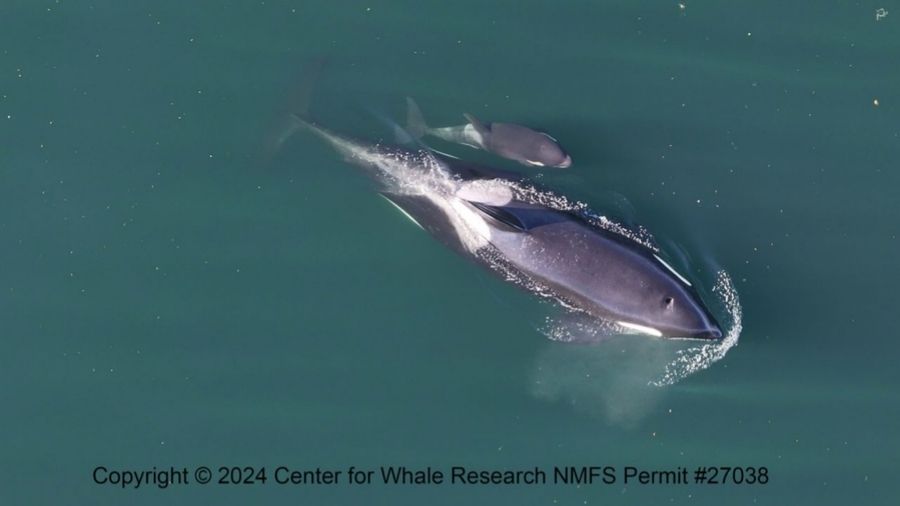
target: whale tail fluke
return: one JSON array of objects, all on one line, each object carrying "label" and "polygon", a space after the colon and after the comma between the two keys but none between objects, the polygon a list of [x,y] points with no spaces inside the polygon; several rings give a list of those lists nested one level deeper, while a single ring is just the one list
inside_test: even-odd
[{"label": "whale tail fluke", "polygon": [[380,109],[370,106],[363,106],[369,113],[392,132],[394,140],[399,144],[413,147],[422,146],[417,137],[395,121],[390,116]]},{"label": "whale tail fluke", "polygon": [[308,122],[311,99],[314,89],[327,62],[327,58],[319,57],[312,60],[304,66],[299,77],[296,81],[290,92],[273,118],[264,138],[260,158],[265,165],[273,159],[285,143],[303,124]]},{"label": "whale tail fluke", "polygon": [[416,139],[422,138],[427,133],[428,128],[421,111],[415,101],[410,97],[406,97],[407,105],[407,132]]},{"label": "whale tail fluke", "polygon": [[285,107],[288,113],[304,118],[308,118],[312,94],[321,74],[327,63],[327,59],[321,56],[311,60],[304,68],[301,75],[292,90],[289,96]]}]

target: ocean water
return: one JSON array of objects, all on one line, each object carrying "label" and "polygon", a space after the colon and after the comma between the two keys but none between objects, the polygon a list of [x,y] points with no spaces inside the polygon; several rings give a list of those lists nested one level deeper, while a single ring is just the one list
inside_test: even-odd
[{"label": "ocean water", "polygon": [[[654,504],[896,504],[900,444],[896,322],[900,135],[900,5],[893,1],[702,2],[698,1],[510,2],[182,2],[44,1],[5,1],[0,8],[0,312],[3,339],[0,357],[0,504]],[[367,109],[402,119],[404,96],[413,96],[434,125],[460,124],[464,113],[543,128],[559,139],[576,160],[570,170],[531,172],[539,183],[616,220],[644,225],[664,251],[702,287],[718,316],[729,323],[732,348],[689,351],[698,344],[626,335],[588,346],[554,341],[559,309],[483,271],[422,233],[374,192],[369,181],[312,135],[293,135],[276,153],[263,150],[308,61],[328,59],[310,107],[316,118],[336,130],[370,140],[386,134]],[[582,466],[615,466],[617,483],[520,485],[384,485],[379,467],[510,470]],[[373,484],[276,484],[279,468],[376,470]],[[97,485],[95,472],[174,468],[191,472],[189,485]],[[766,484],[695,484],[694,473],[699,466],[766,467]],[[649,471],[687,469],[691,484],[647,485],[622,480],[626,465]],[[267,469],[267,483],[219,485],[220,465]],[[511,170],[527,170],[472,149],[442,145],[457,155]],[[211,468],[213,484],[195,483],[199,466]],[[712,293],[721,271],[734,288]]]}]

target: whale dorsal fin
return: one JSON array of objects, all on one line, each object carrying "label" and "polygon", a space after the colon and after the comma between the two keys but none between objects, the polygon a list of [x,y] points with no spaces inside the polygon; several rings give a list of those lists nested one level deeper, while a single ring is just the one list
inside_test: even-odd
[{"label": "whale dorsal fin", "polygon": [[469,201],[471,205],[500,224],[509,231],[524,232],[528,230],[526,224],[521,221],[513,214],[507,211],[501,206],[493,206],[479,202]]},{"label": "whale dorsal fin", "polygon": [[542,226],[566,221],[570,221],[574,218],[568,213],[540,206],[517,203],[510,205],[492,205],[482,202],[467,201],[485,215],[502,224],[510,231],[526,232]]}]

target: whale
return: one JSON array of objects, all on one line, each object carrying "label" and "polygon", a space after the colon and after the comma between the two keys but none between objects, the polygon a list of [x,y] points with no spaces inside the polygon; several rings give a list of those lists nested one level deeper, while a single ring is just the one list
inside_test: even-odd
[{"label": "whale", "polygon": [[689,280],[665,261],[655,249],[616,230],[603,227],[582,213],[549,205],[524,189],[523,183],[496,171],[440,154],[420,145],[413,147],[363,141],[331,131],[307,117],[292,115],[298,129],[308,131],[325,141],[349,163],[363,169],[375,183],[375,189],[413,223],[453,250],[537,295],[551,298],[568,310],[611,323],[624,334],[642,334],[658,337],[716,340],[722,337],[721,328]]},{"label": "whale", "polygon": [[465,125],[432,128],[427,125],[420,109],[412,98],[407,97],[407,130],[413,137],[420,139],[425,136],[431,136],[455,143],[486,151],[531,167],[569,168],[573,161],[556,139],[549,134],[520,125],[511,123],[483,122],[469,113],[463,115],[467,121]]}]

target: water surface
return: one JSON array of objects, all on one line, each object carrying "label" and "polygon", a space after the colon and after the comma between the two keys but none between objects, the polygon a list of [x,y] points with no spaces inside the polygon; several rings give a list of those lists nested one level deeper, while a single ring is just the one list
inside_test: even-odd
[{"label": "water surface", "polygon": [[[900,69],[900,7],[891,2],[685,2],[509,2],[266,2],[7,2],[0,10],[6,27],[0,33],[0,313],[4,337],[0,365],[3,430],[0,499],[5,504],[177,504],[261,502],[411,504],[582,504],[672,502],[698,504],[892,504],[897,495],[898,419],[896,309]],[[647,385],[682,345],[629,337],[587,348],[549,341],[541,329],[552,307],[487,274],[421,233],[372,191],[370,183],[312,137],[296,137],[264,164],[260,144],[304,61],[323,53],[331,61],[314,108],[323,121],[353,135],[377,136],[378,124],[359,111],[370,105],[400,116],[405,95],[415,96],[430,122],[454,125],[463,113],[543,127],[564,143],[576,162],[571,170],[544,174],[539,181],[565,195],[648,227],[666,251],[684,250],[695,276],[711,288],[718,268],[731,274],[743,307],[743,330],[738,345],[709,368],[663,388]],[[465,465],[485,469],[564,465],[636,465],[649,470],[704,465],[769,466],[767,486],[397,487],[202,487],[126,490],[92,484],[90,470],[100,464],[120,468],[238,465],[312,467]],[[459,148],[459,154],[513,168],[482,153]]]}]

